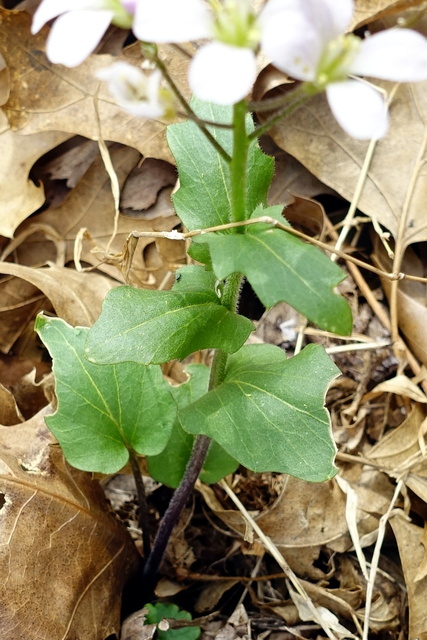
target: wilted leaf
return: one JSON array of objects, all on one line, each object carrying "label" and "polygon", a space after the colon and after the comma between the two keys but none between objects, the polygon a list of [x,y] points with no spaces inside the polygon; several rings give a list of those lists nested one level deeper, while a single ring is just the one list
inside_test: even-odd
[{"label": "wilted leaf", "polygon": [[121,591],[131,569],[137,568],[137,556],[134,546],[125,529],[108,511],[103,493],[98,484],[90,475],[70,469],[64,462],[59,446],[54,445],[43,421],[45,410],[26,423],[13,427],[0,427],[1,454],[0,475],[1,508],[0,581],[0,627],[2,637],[8,640],[38,640],[42,639],[81,640],[102,640],[112,633],[118,633]]},{"label": "wilted leaf", "polygon": [[422,543],[423,529],[409,522],[403,512],[390,519],[390,523],[397,541],[400,556],[405,580],[408,597],[409,611],[409,628],[408,637],[422,640],[426,640],[427,636],[427,619],[425,613],[425,604],[427,596],[427,576],[417,580],[419,568],[423,561],[425,550]]},{"label": "wilted leaf", "polygon": [[93,365],[83,355],[88,329],[82,327],[72,328],[61,319],[47,318],[41,315],[37,318],[36,329],[52,356],[58,402],[57,412],[45,420],[58,440],[66,458],[76,468],[103,473],[116,473],[128,463],[130,449],[142,454],[156,455],[162,451],[168,440],[176,412],[176,407],[159,367],[148,367],[128,362],[107,366]]},{"label": "wilted leaf", "polygon": [[101,303],[106,293],[115,286],[114,282],[99,274],[78,272],[64,267],[62,268],[52,265],[48,267],[38,269],[15,264],[8,262],[0,262],[0,273],[12,275],[24,279],[39,288],[51,302],[57,314],[70,323],[88,326],[92,325],[99,314]]},{"label": "wilted leaf", "polygon": [[124,287],[117,288],[106,297],[101,315],[89,334],[85,354],[91,361],[101,363],[114,363],[128,361],[139,362],[144,364],[163,363],[175,358],[181,359],[198,350],[208,348],[218,348],[232,353],[241,347],[254,327],[249,320],[235,314],[222,305],[214,289],[215,275],[199,266],[187,266],[177,271],[177,280],[171,291],[153,291]]},{"label": "wilted leaf", "polygon": [[[426,331],[427,321],[427,283],[404,279],[399,281],[396,294],[397,298],[397,314],[399,327],[405,336],[405,340],[414,354],[427,367],[427,335]],[[425,277],[427,272],[427,265],[425,260],[420,259],[410,246],[405,252],[401,265],[401,271],[419,277]],[[380,242],[375,241],[374,246],[373,261],[380,268],[386,272],[392,271],[392,262],[385,253],[385,251]],[[390,301],[392,288],[390,279],[382,278],[382,286],[387,297]]]},{"label": "wilted leaf", "polygon": [[[101,135],[105,139],[123,143],[137,148],[145,155],[170,159],[170,154],[163,136],[165,125],[161,122],[136,118],[127,114],[114,103],[107,87],[96,78],[96,71],[122,58],[108,55],[92,55],[76,68],[71,69],[50,63],[43,52],[48,30],[47,27],[33,37],[30,33],[31,17],[24,12],[13,12],[2,9],[0,15],[0,49],[9,70],[11,87],[9,99],[4,108],[12,127],[28,134],[43,131],[61,131],[96,139]],[[99,131],[95,107],[98,109],[103,132]],[[22,69],[27,70],[24,84],[21,77]]]},{"label": "wilted leaf", "polygon": [[0,219],[0,235],[7,237],[13,237],[14,232],[21,222],[26,219],[29,215],[41,207],[44,201],[44,192],[42,187],[35,184],[28,177],[31,168],[37,159],[55,146],[63,141],[67,136],[58,132],[50,131],[23,137],[12,130],[4,114],[0,112],[0,152],[2,160],[2,168],[0,176],[0,205],[2,213]]},{"label": "wilted leaf", "polygon": [[[382,224],[396,237],[403,212],[406,216],[402,237],[403,245],[427,240],[427,227],[425,223],[425,204],[427,185],[422,153],[425,143],[425,123],[427,116],[426,103],[427,81],[414,84],[403,84],[399,87],[390,109],[390,128],[386,137],[376,143],[375,152],[358,204],[359,209]],[[334,189],[348,201],[352,200],[368,146],[368,142],[355,140],[344,133],[333,116],[325,98],[323,94],[309,101],[292,115],[284,120],[270,132],[277,144],[299,160],[320,180]],[[411,195],[409,209],[404,211],[404,203]],[[390,91],[391,84],[383,85]]]},{"label": "wilted leaf", "polygon": [[219,443],[228,454],[252,471],[277,471],[315,482],[330,478],[337,472],[333,462],[335,447],[331,437],[329,419],[323,403],[327,385],[339,371],[320,346],[310,345],[299,354],[287,360],[283,350],[271,345],[247,345],[229,358],[224,380],[220,385],[179,413],[180,423],[188,433],[207,435]]}]

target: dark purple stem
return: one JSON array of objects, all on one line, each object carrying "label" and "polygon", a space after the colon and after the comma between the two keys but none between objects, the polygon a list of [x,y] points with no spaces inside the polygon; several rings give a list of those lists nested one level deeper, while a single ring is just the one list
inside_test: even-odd
[{"label": "dark purple stem", "polygon": [[183,478],[179,486],[176,490],[161,522],[150,554],[146,562],[143,573],[142,584],[144,595],[146,600],[150,598],[156,582],[157,576],[171,533],[179,518],[179,516],[194,488],[195,483],[203,466],[211,441],[208,436],[198,435],[195,440],[191,457],[189,461]]}]

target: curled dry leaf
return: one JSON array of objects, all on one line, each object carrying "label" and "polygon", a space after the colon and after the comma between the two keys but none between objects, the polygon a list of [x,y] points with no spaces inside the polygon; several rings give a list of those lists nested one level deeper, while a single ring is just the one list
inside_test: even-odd
[{"label": "curled dry leaf", "polygon": [[406,485],[427,504],[427,463],[425,457],[425,436],[427,432],[427,410],[425,405],[415,404],[411,412],[401,425],[387,433],[365,456],[394,477],[403,477]]},{"label": "curled dry leaf", "polygon": [[[338,552],[342,552],[350,548],[351,544],[345,512],[346,506],[346,498],[334,479],[323,483],[309,483],[286,475],[283,479],[283,488],[277,499],[268,509],[252,514],[257,523],[274,544],[283,550],[285,556],[291,564],[293,556],[287,554],[287,550],[319,549],[322,544]],[[372,469],[362,469],[357,465],[345,476],[358,495],[357,523],[360,537],[366,536],[378,528],[377,514],[386,512],[392,493],[392,486],[384,475]],[[216,515],[232,529],[243,534],[246,528],[241,514],[237,511],[226,508],[219,502],[214,493],[208,486],[199,484],[198,488],[208,505]],[[316,553],[303,555],[296,554],[297,571],[305,571],[312,574],[309,564],[315,560]],[[302,570],[302,558],[308,561]]]},{"label": "curled dry leaf", "polygon": [[[427,367],[427,283],[417,282],[404,279],[399,281],[397,291],[397,307],[398,325],[405,337],[406,342],[413,354]],[[417,276],[425,277],[427,273],[427,265],[410,246],[405,252],[401,266],[401,272]],[[374,251],[372,257],[374,264],[386,272],[392,271],[392,262],[388,257],[377,237],[374,243]],[[391,282],[386,278],[381,278],[383,288],[389,302],[392,290]]]},{"label": "curled dry leaf", "polygon": [[2,212],[0,219],[0,235],[7,237],[13,237],[13,233],[20,223],[32,213],[41,207],[44,201],[44,192],[42,187],[34,184],[28,177],[31,168],[35,161],[48,151],[64,140],[67,136],[58,132],[49,131],[24,137],[12,130],[4,114],[0,110],[0,152],[2,160],[2,167],[0,175],[0,204]]},{"label": "curled dry leaf", "polygon": [[[0,95],[8,98],[0,115],[0,148],[2,159],[2,175],[0,179],[0,204],[2,211],[0,226],[0,234],[10,238],[19,224],[42,205],[44,200],[43,189],[28,179],[29,172],[35,161],[48,151],[76,134],[95,140],[101,138],[133,146],[145,155],[172,161],[164,133],[166,124],[162,122],[135,118],[127,114],[113,102],[107,88],[96,77],[96,72],[122,57],[107,55],[92,55],[76,69],[68,69],[60,65],[52,65],[43,53],[48,27],[35,36],[30,35],[31,16],[24,12],[8,11],[0,7],[0,53],[3,57],[8,71],[0,77]],[[142,60],[140,55],[134,61],[139,64]]]},{"label": "curled dry leaf", "polygon": [[58,316],[73,325],[91,326],[100,314],[102,301],[109,290],[115,286],[114,282],[99,274],[79,272],[63,267],[52,265],[38,269],[6,262],[0,262],[0,273],[16,276],[29,282],[40,289],[51,302]]},{"label": "curled dry leaf", "polygon": [[0,627],[2,637],[8,640],[38,640],[47,638],[61,640],[99,640],[118,632],[121,591],[126,580],[136,567],[138,558],[133,544],[126,531],[108,510],[102,490],[89,474],[73,470],[65,464],[61,452],[44,425],[44,417],[50,408],[45,408],[26,423],[12,427],[0,427],[1,454],[0,465],[0,494],[1,498],[0,519],[0,593]]},{"label": "curled dry leaf", "polygon": [[[120,255],[127,238],[132,231],[170,231],[179,221],[174,212],[171,202],[163,200],[149,210],[155,218],[149,220],[139,219],[118,215],[117,230],[114,240],[110,243],[115,230],[115,210],[110,179],[99,154],[90,168],[70,194],[67,200],[58,207],[46,210],[22,224],[17,233],[14,245],[16,258],[22,263],[31,264],[61,259],[66,263],[73,260],[76,240],[83,229],[87,231],[81,239],[79,258],[81,262],[96,266],[98,270],[117,280],[111,286],[124,282],[120,272],[121,262]],[[130,147],[114,144],[108,149],[120,188],[124,183],[140,159],[140,153]],[[132,282],[140,284],[156,284],[156,273],[152,274],[146,267],[144,252],[145,248],[154,243],[154,238],[146,237],[138,240],[138,250],[134,254],[129,275]],[[184,247],[184,242],[174,242],[177,260]],[[106,256],[115,263],[100,263]],[[63,256],[58,256],[63,245]],[[164,271],[159,277],[159,282],[164,276]],[[50,238],[56,238],[55,244]],[[159,270],[163,266],[160,261]]]},{"label": "curled dry leaf", "polygon": [[[403,246],[427,240],[427,227],[425,223],[425,201],[427,186],[427,174],[423,171],[425,155],[420,153],[425,149],[426,135],[425,123],[427,116],[427,81],[414,84],[400,85],[393,100],[390,111],[390,126],[387,136],[376,143],[374,156],[358,202],[359,209],[382,224],[396,237],[399,232]],[[368,142],[352,139],[341,129],[331,112],[324,95],[319,95],[309,101],[290,116],[279,123],[270,133],[277,145],[295,157],[319,179],[349,201],[352,200],[368,147]],[[403,227],[399,229],[405,201],[411,196]],[[382,83],[387,92],[392,88],[391,83]]]},{"label": "curled dry leaf", "polygon": [[425,3],[425,0],[377,0],[373,3],[372,0],[355,0],[355,9],[350,29],[359,28],[362,26],[367,25],[373,21],[388,16],[394,16],[408,9],[416,8]]},{"label": "curled dry leaf", "polygon": [[402,511],[390,520],[390,523],[397,541],[400,556],[408,595],[409,615],[409,628],[408,637],[421,640],[427,639],[427,618],[425,612],[425,605],[427,597],[427,577],[419,578],[419,568],[425,560],[425,548],[422,542],[423,534],[423,530],[414,524],[410,523]]}]

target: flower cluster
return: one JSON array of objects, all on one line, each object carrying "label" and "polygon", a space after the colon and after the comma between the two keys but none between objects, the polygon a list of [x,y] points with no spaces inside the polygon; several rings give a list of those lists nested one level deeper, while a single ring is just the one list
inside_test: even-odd
[{"label": "flower cluster", "polygon": [[[269,0],[260,13],[256,14],[250,0],[112,0],[43,0],[34,16],[33,32],[37,32],[47,21],[57,17],[47,41],[47,54],[50,60],[70,66],[77,66],[95,49],[110,23],[133,30],[134,35],[143,42],[160,43],[179,43],[197,39],[206,41],[199,49],[190,64],[189,83],[192,90],[200,99],[221,104],[233,104],[243,99],[249,94],[256,77],[256,54],[260,49],[279,70],[304,83],[309,94],[325,90],[330,107],[340,125],[353,137],[362,139],[379,138],[384,135],[388,124],[387,110],[382,94],[359,76],[365,76],[394,81],[417,81],[427,79],[427,40],[417,32],[407,29],[394,29],[367,36],[364,40],[346,32],[353,14],[353,0]],[[137,68],[120,64],[104,74],[116,99],[133,113],[147,117],[157,117],[168,108],[169,102],[153,95],[162,89],[157,75],[148,87],[147,79]],[[136,108],[137,101],[150,103],[150,109]]]}]

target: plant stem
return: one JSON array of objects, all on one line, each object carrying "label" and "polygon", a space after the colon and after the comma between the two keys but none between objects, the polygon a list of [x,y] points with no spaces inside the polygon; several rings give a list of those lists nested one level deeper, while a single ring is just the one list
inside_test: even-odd
[{"label": "plant stem", "polygon": [[145,488],[137,457],[135,453],[132,449],[129,449],[129,458],[136,486],[139,505],[139,527],[141,528],[142,532],[143,549],[144,557],[148,557],[151,551],[150,534],[148,524],[148,505],[147,505]]},{"label": "plant stem", "polygon": [[[188,462],[184,476],[174,494],[161,522],[150,554],[143,569],[142,586],[144,599],[149,600],[155,585],[157,576],[169,539],[178,520],[181,512],[193,490],[196,481],[202,469],[211,441],[209,437],[200,434],[195,439],[191,456]],[[223,293],[222,304],[231,310],[236,311],[241,286],[242,278],[241,274],[233,274],[226,282]],[[211,369],[208,390],[216,388],[224,379],[228,354],[218,348],[214,353]]]},{"label": "plant stem", "polygon": [[161,72],[164,78],[169,85],[178,100],[192,121],[194,121],[218,153],[226,162],[232,161],[229,155],[203,123],[198,118],[188,102],[182,94],[170,75],[164,62],[156,55],[154,61],[157,67]]},{"label": "plant stem", "polygon": [[321,92],[321,90],[316,88],[312,83],[303,83],[292,92],[291,91],[289,101],[278,111],[261,125],[256,128],[248,137],[249,141],[257,139],[269,130],[282,119],[290,115],[299,107],[315,95]]},{"label": "plant stem", "polygon": [[[169,539],[183,509],[194,488],[195,483],[202,469],[211,442],[210,438],[204,435],[198,435],[195,439],[191,456],[180,484],[173,496],[160,524],[151,552],[146,561],[143,572],[142,581],[142,588],[145,601],[149,600],[155,585],[157,576]],[[231,204],[230,221],[241,221],[246,219],[246,175],[249,144],[246,128],[246,103],[242,101],[234,106],[233,119],[233,154],[230,165],[231,177]],[[236,312],[241,287],[242,275],[237,273],[231,275],[227,280],[223,290],[221,304],[231,311]],[[210,391],[220,385],[224,381],[228,354],[221,350],[217,349],[214,354],[211,369],[208,391]]]},{"label": "plant stem", "polygon": [[[236,222],[242,221],[246,219],[246,176],[248,149],[249,144],[248,137],[246,133],[246,102],[242,101],[233,106],[233,154],[230,165],[231,179],[231,221]],[[237,229],[237,232],[244,232],[244,227]]]},{"label": "plant stem", "polygon": [[191,457],[189,461],[184,475],[179,486],[176,490],[161,522],[150,554],[145,565],[143,575],[143,592],[149,597],[155,585],[156,580],[159,568],[171,534],[179,518],[181,512],[193,490],[196,481],[202,468],[211,441],[209,437],[202,435],[198,435],[195,440]]}]

